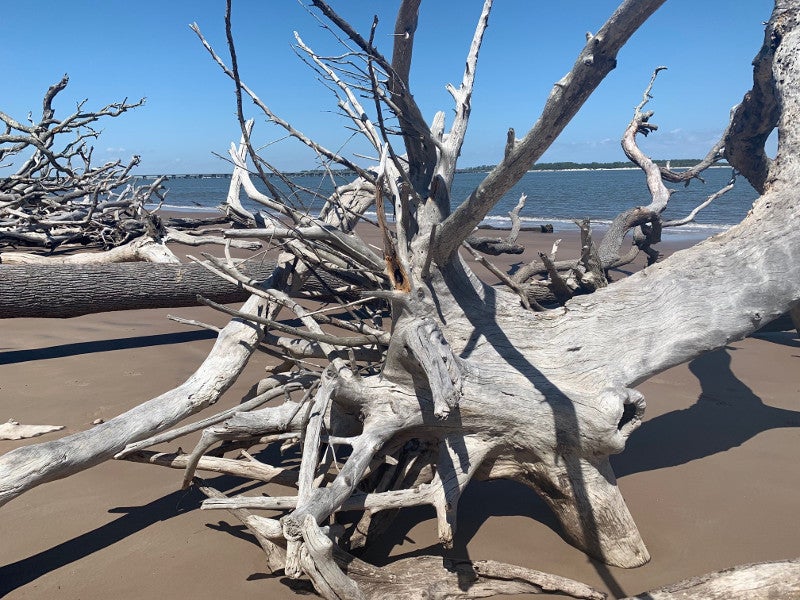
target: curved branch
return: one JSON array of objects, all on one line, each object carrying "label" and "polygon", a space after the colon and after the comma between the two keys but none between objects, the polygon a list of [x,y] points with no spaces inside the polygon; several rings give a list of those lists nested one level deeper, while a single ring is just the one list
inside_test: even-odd
[{"label": "curved branch", "polygon": [[771,20],[767,25],[763,44],[753,62],[753,86],[745,95],[741,103],[734,108],[731,115],[731,122],[724,138],[724,153],[726,160],[750,182],[757,192],[764,193],[771,165],[771,161],[765,151],[766,140],[777,125],[781,112],[780,101],[776,92],[773,68],[776,51],[782,40],[784,27],[791,27],[792,14],[788,11]]},{"label": "curved branch", "polygon": [[702,598],[706,600],[725,600],[733,598],[749,598],[753,600],[767,600],[771,598],[791,598],[800,596],[800,559],[794,559],[744,565],[696,577],[623,600],[679,600],[689,598]]},{"label": "curved branch", "polygon": [[[167,429],[184,418],[216,402],[222,394],[236,379],[263,335],[262,330],[246,321],[232,320],[220,333],[215,345],[201,366],[181,385],[89,430],[77,433],[55,441],[18,448],[0,457],[0,506],[35,486],[76,473],[109,459],[124,449],[127,444]],[[243,307],[247,312],[258,313],[264,306],[262,299],[253,297]]]}]

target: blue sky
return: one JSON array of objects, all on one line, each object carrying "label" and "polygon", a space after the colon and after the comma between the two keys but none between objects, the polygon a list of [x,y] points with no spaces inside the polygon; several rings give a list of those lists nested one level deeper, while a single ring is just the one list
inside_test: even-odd
[{"label": "blue sky", "polygon": [[[68,115],[78,101],[88,98],[87,108],[124,99],[148,98],[145,106],[104,124],[102,137],[96,143],[96,161],[142,155],[141,173],[227,172],[230,167],[212,153],[225,154],[231,141],[239,139],[232,83],[211,60],[187,25],[196,21],[220,54],[226,56],[222,0],[54,1],[5,2],[0,15],[0,70],[3,74],[0,109],[19,119],[40,111],[42,93],[67,72],[71,82],[56,104],[57,115]],[[617,66],[541,161],[623,161],[618,141],[656,65],[669,67],[659,77],[650,106],[661,129],[641,144],[655,158],[702,157],[724,128],[731,108],[751,85],[752,61],[763,39],[763,22],[768,20],[773,3],[768,0],[669,0],[619,54]],[[553,84],[569,70],[585,41],[585,31],[596,31],[617,6],[616,0],[496,0],[478,68],[470,129],[459,166],[494,164],[501,158],[507,127],[515,127],[518,137],[534,123]],[[330,147],[338,148],[347,141],[343,118],[335,112],[331,94],[297,58],[292,49],[294,31],[319,52],[339,53],[337,45],[296,0],[237,0],[233,8],[233,23],[242,78],[276,113]],[[443,86],[460,81],[467,49],[482,5],[482,0],[427,0],[422,2],[411,88],[427,119],[440,109],[452,115],[452,101]],[[366,34],[375,13],[381,18],[376,41],[390,55],[396,0],[331,0],[331,4]],[[318,167],[315,158],[293,141],[282,141],[265,148],[264,155],[279,168],[294,170]],[[256,119],[255,141],[266,145],[283,136],[247,102],[245,112]],[[364,146],[350,140],[342,152],[364,152]]]}]

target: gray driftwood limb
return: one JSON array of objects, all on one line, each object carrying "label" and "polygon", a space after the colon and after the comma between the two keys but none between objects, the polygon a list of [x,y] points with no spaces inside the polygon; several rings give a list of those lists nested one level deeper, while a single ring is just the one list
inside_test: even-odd
[{"label": "gray driftwood limb", "polygon": [[[233,384],[263,335],[263,330],[241,320],[232,320],[219,334],[214,346],[202,365],[181,385],[91,429],[43,444],[22,447],[0,456],[0,506],[27,490],[43,483],[65,477],[112,458],[128,444],[155,434],[168,428],[189,416],[216,402],[225,390]],[[259,297],[252,297],[245,305],[249,311],[258,312],[267,304]]]}]

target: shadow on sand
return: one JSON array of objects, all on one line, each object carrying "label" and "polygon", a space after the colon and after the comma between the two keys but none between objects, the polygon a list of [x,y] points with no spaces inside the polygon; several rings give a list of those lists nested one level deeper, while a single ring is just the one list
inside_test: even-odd
[{"label": "shadow on sand", "polygon": [[[689,362],[689,368],[701,384],[701,395],[691,407],[664,414],[643,423],[631,437],[624,452],[612,458],[612,465],[618,477],[646,471],[676,466],[737,447],[760,433],[776,428],[800,427],[800,412],[768,406],[731,372],[731,353],[736,349],[729,347],[710,352]],[[682,442],[675,444],[677,438]]]},{"label": "shadow on sand", "polygon": [[[179,490],[141,506],[119,507],[109,510],[110,513],[121,513],[120,517],[110,522],[36,554],[7,565],[0,567],[0,597],[28,584],[49,572],[63,567],[110,546],[157,523],[162,522],[194,510],[199,510],[200,504],[205,497],[197,488],[193,487],[187,490]],[[208,480],[209,484],[221,490],[230,490],[242,484],[242,480],[226,476],[220,476]],[[234,528],[230,528],[221,523],[213,527],[232,533]],[[243,532],[240,536],[245,537],[255,544],[255,539]]]},{"label": "shadow on sand", "polygon": [[73,343],[33,349],[4,351],[0,353],[0,365],[14,364],[33,361],[73,356],[100,352],[157,346],[211,339],[217,338],[216,332],[205,330],[190,331],[123,338]]},{"label": "shadow on sand", "polygon": [[[696,358],[688,366],[701,383],[702,391],[696,403],[689,408],[670,412],[647,421],[632,435],[625,453],[611,458],[617,477],[683,464],[739,446],[758,434],[775,428],[800,427],[800,412],[768,406],[732,373],[730,366],[732,348],[724,348]],[[198,490],[193,489],[173,493],[142,506],[115,509],[110,512],[125,512],[118,519],[37,554],[0,568],[0,597],[38,579],[46,573],[72,563],[161,521],[165,521],[197,508],[204,497]],[[558,523],[546,504],[531,490],[517,483],[507,481],[471,482],[459,505],[460,516],[452,550],[444,551],[438,544],[395,555],[391,560],[417,555],[468,556],[467,545],[487,519],[496,516],[525,516],[540,522],[558,532]],[[63,345],[42,349],[0,353],[0,361],[15,362],[81,353],[207,338],[213,335],[203,331]],[[362,557],[378,565],[389,563],[388,554],[407,540],[409,531],[418,523],[434,518],[433,509],[427,507],[406,510]],[[207,526],[255,543],[254,539],[239,526],[221,521]],[[208,481],[223,492],[242,484],[241,480],[221,475]],[[611,589],[619,587],[605,565],[592,561]],[[794,347],[800,347],[797,342],[781,338],[773,341]],[[679,433],[682,444],[673,443]],[[266,575],[252,574],[256,579]]]}]

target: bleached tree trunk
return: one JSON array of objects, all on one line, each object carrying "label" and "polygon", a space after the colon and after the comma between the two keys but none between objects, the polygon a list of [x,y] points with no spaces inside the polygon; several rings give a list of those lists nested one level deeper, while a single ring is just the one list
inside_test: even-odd
[{"label": "bleached tree trunk", "polygon": [[[240,285],[224,280],[198,263],[176,264],[160,264],[134,262],[118,264],[87,264],[65,265],[37,264],[13,266],[0,265],[0,277],[5,282],[0,288],[0,318],[66,318],[101,312],[155,308],[168,308],[199,305],[198,296],[220,303],[245,302],[251,294]],[[324,300],[333,300],[332,290],[347,290],[347,284],[339,279],[324,274],[325,286],[313,279],[302,292],[308,296]],[[275,260],[265,261],[256,260],[237,264],[243,273],[256,280],[266,280],[276,268]],[[353,293],[342,291],[343,296]]]},{"label": "bleached tree trunk", "polygon": [[78,265],[124,263],[141,261],[166,264],[181,264],[179,260],[163,241],[157,240],[149,236],[141,236],[127,243],[102,252],[84,252],[76,254],[59,255],[51,256],[19,252],[5,252],[0,255],[0,262],[4,265],[26,265],[35,264],[58,265]]}]

